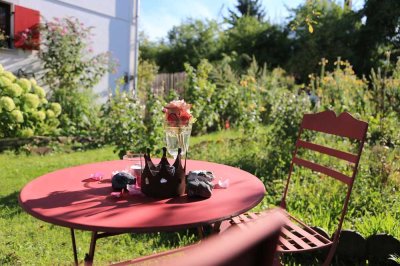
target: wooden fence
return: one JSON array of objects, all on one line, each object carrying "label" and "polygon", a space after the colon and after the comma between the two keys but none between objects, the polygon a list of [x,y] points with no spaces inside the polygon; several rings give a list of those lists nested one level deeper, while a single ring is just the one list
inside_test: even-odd
[{"label": "wooden fence", "polygon": [[185,92],[184,89],[184,85],[186,77],[186,73],[184,72],[180,72],[176,73],[162,73],[158,74],[152,84],[153,92],[158,95],[166,95],[171,91],[169,90],[174,90],[182,97],[183,97]]}]

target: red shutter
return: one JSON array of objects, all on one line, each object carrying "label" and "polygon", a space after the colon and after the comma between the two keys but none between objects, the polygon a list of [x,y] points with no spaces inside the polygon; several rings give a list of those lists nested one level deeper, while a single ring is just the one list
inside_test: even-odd
[{"label": "red shutter", "polygon": [[29,9],[21,6],[15,5],[14,8],[14,46],[17,48],[21,48],[31,50],[39,48],[40,40],[39,28],[40,18],[40,12],[36,10]]}]

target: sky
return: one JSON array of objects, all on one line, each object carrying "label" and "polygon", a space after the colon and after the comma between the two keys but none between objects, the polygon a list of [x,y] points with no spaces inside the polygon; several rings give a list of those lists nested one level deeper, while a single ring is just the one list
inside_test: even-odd
[{"label": "sky", "polygon": [[[168,32],[174,26],[179,25],[188,18],[201,19],[215,19],[220,23],[228,14],[228,9],[236,10],[237,0],[140,0],[139,19],[139,30],[144,31],[151,41],[156,41],[166,37]],[[262,5],[266,13],[266,17],[273,23],[283,23],[290,14],[287,8],[294,8],[306,1],[304,0],[261,0]],[[353,0],[353,7],[357,9],[361,8],[363,4],[363,0]],[[336,2],[342,3],[344,0],[337,0]]]}]

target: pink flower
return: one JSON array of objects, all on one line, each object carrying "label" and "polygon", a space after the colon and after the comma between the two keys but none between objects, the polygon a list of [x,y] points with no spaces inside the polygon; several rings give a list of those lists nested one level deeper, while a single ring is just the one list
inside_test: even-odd
[{"label": "pink flower", "polygon": [[163,110],[165,114],[166,122],[171,126],[173,126],[188,125],[192,118],[192,116],[190,112],[191,104],[187,104],[184,100],[174,100],[167,104]]}]

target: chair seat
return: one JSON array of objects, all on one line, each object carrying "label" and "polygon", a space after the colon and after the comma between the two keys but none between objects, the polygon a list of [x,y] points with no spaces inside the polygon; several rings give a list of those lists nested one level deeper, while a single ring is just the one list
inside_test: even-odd
[{"label": "chair seat", "polygon": [[[277,251],[281,253],[293,253],[306,251],[310,251],[326,247],[332,245],[332,241],[311,228],[298,219],[288,213],[284,211],[288,219],[286,220],[280,235]],[[265,212],[253,213],[249,212],[232,218],[230,222],[233,225],[238,226],[243,229],[245,229],[249,226],[249,222],[257,219],[265,215]]]}]

